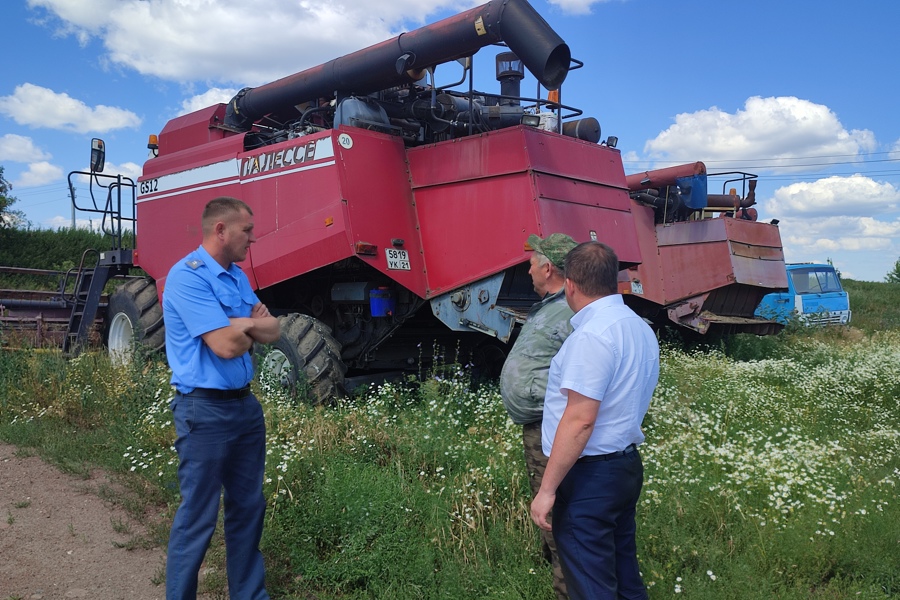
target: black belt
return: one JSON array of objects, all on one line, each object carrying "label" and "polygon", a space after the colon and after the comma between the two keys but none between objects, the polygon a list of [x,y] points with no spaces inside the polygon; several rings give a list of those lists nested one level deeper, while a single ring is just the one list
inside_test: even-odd
[{"label": "black belt", "polygon": [[631,444],[623,450],[607,454],[599,455],[588,455],[580,457],[576,462],[581,463],[586,463],[598,461],[604,461],[620,457],[635,451],[637,448],[635,444]]},{"label": "black belt", "polygon": [[225,400],[240,399],[248,396],[252,393],[249,385],[242,388],[225,390],[221,389],[199,388],[194,388],[190,393],[178,393],[186,397],[196,397]]}]

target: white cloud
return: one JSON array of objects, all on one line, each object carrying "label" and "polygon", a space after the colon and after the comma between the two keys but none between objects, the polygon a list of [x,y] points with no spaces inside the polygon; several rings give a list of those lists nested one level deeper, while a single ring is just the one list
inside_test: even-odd
[{"label": "white cloud", "polygon": [[631,150],[622,152],[621,156],[623,164],[626,165],[626,172],[630,173],[653,168],[652,167],[652,162],[648,161],[642,157],[634,150]]},{"label": "white cloud", "polygon": [[862,216],[897,212],[900,208],[900,190],[888,182],[878,182],[862,175],[858,174],[848,177],[833,176],[810,182],[798,182],[775,190],[773,197],[765,202],[766,211],[781,218],[793,216],[820,216],[855,215]]},{"label": "white cloud", "polygon": [[25,83],[16,87],[12,95],[0,97],[0,114],[5,114],[21,125],[54,129],[80,133],[96,132],[101,133],[117,129],[138,127],[142,120],[133,112],[118,108],[101,105],[92,108],[64,93],[57,93],[49,89],[29,83]]},{"label": "white cloud", "polygon": [[871,217],[858,217],[832,216],[834,217],[786,219],[779,224],[787,262],[821,262],[831,258],[847,277],[876,281],[882,278],[896,258],[900,240],[900,216],[890,221],[880,221]]},{"label": "white cloud", "polygon": [[142,173],[142,166],[132,162],[127,162],[117,165],[107,162],[104,169],[103,174],[112,175],[120,174],[124,177],[131,178],[135,183]]},{"label": "white cloud", "polygon": [[29,163],[28,170],[20,173],[14,184],[15,188],[25,188],[45,185],[60,180],[63,176],[63,170],[57,166],[44,161]]},{"label": "white cloud", "polygon": [[565,13],[580,15],[589,14],[593,5],[603,3],[610,0],[548,0],[550,4],[559,8]]},{"label": "white cloud", "polygon": [[182,102],[181,110],[178,115],[183,115],[220,103],[228,103],[239,90],[236,88],[219,88],[215,87],[210,89],[205,93],[193,96]]},{"label": "white cloud", "polygon": [[[71,216],[65,216],[57,215],[43,221],[42,225],[52,229],[68,228],[72,227],[72,220]],[[75,225],[75,229],[82,229],[94,231],[100,231],[102,221],[102,217],[98,215],[96,219],[90,219],[76,218]]]},{"label": "white cloud", "polygon": [[377,4],[377,11],[368,0],[347,0],[339,4],[327,2],[284,2],[252,3],[241,0],[220,0],[213,5],[207,0],[102,0],[85,9],[83,0],[29,0],[30,6],[44,9],[59,21],[57,29],[60,33],[77,36],[79,40],[100,37],[108,51],[108,61],[134,69],[141,73],[176,81],[197,80],[259,85],[396,36],[410,24],[413,30],[439,10],[460,8],[454,0],[397,0]]},{"label": "white cloud", "polygon": [[[120,165],[116,165],[107,161],[102,172],[104,176],[115,176],[120,174],[125,178],[129,178],[136,183],[142,173],[142,166],[132,162],[127,162]],[[75,181],[82,184],[89,184],[88,175],[77,175]],[[87,165],[80,170],[86,172],[90,169]],[[108,179],[104,177],[104,184],[108,184]]]},{"label": "white cloud", "polygon": [[25,163],[34,161],[49,160],[52,155],[43,151],[35,145],[31,138],[14,134],[6,134],[0,137],[0,161],[17,162]]},{"label": "white cloud", "polygon": [[41,7],[52,13],[59,19],[55,24],[59,35],[75,35],[82,45],[86,44],[91,36],[100,33],[110,14],[117,4],[117,0],[93,0],[87,3],[80,0],[26,0],[30,8]]},{"label": "white cloud", "polygon": [[766,214],[763,220],[777,217],[786,260],[790,262],[820,262],[831,259],[847,278],[880,281],[893,264],[900,250],[900,190],[896,186],[857,174],[849,177],[827,177],[817,181],[796,183],[777,189],[771,197],[760,200],[760,210]]},{"label": "white cloud", "polygon": [[832,111],[826,106],[794,97],[763,97],[748,98],[743,108],[732,114],[715,107],[691,113],[683,113],[676,116],[673,125],[645,144],[644,151],[657,159],[684,161],[702,160],[707,161],[736,160],[767,157],[766,166],[791,167],[797,158],[822,157],[800,161],[803,165],[795,168],[806,170],[811,168],[807,163],[847,162],[849,156],[874,150],[876,146],[874,135],[870,130],[846,130]]}]

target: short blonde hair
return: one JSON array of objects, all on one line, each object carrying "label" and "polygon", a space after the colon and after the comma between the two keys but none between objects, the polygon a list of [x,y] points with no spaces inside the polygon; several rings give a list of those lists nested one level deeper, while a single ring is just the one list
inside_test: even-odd
[{"label": "short blonde hair", "polygon": [[222,196],[209,201],[204,208],[201,219],[201,223],[204,234],[209,233],[216,222],[220,221],[232,213],[238,213],[245,210],[248,214],[253,215],[253,213],[249,206],[243,201],[233,197]]}]

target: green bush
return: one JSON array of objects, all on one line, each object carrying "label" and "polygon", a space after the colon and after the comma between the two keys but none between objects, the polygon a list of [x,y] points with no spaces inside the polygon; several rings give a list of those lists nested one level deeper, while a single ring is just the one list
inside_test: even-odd
[{"label": "green bush", "polygon": [[[89,268],[94,266],[98,258],[97,252],[84,253],[89,250],[104,251],[113,248],[113,237],[82,229],[72,229],[64,228],[59,230],[29,229],[0,229],[0,266],[36,269],[64,272],[78,267],[81,263],[84,255],[84,266]],[[0,273],[0,288],[9,289],[29,289],[58,290],[61,279],[56,276],[38,276]],[[133,237],[130,233],[125,236],[124,247],[133,247]]]},{"label": "green bush", "polygon": [[33,229],[11,229],[0,232],[3,242],[0,246],[0,265],[55,270],[65,270],[77,265],[86,249],[108,250],[112,247],[113,239],[100,233],[79,229],[64,228],[57,230]]}]

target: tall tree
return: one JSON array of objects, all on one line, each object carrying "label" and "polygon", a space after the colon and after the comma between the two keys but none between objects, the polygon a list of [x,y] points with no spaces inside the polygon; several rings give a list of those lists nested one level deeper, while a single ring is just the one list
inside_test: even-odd
[{"label": "tall tree", "polygon": [[4,177],[4,168],[0,164],[0,228],[6,228],[13,227],[22,220],[22,214],[18,211],[11,210],[11,206],[18,200],[10,194],[12,186]]},{"label": "tall tree", "polygon": [[885,277],[885,281],[889,283],[900,283],[900,259],[898,259],[895,264],[893,268]]}]

